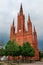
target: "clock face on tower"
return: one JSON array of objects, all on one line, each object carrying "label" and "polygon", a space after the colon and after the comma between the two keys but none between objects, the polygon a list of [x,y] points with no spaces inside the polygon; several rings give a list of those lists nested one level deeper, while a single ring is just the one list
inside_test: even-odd
[{"label": "clock face on tower", "polygon": [[18,31],[21,32],[21,30]]}]

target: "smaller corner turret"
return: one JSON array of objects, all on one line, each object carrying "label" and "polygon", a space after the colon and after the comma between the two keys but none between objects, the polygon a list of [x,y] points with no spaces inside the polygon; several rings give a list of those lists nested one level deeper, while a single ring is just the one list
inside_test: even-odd
[{"label": "smaller corner turret", "polygon": [[30,16],[28,14],[28,29],[29,33],[32,33],[32,23],[30,19]]},{"label": "smaller corner turret", "polygon": [[13,23],[10,30],[10,39],[11,41],[14,40],[15,30],[14,24],[14,20],[13,18]]}]

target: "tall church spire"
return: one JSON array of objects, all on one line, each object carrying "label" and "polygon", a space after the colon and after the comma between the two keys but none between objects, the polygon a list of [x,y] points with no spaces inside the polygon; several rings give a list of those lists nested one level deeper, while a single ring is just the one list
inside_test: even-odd
[{"label": "tall church spire", "polygon": [[20,9],[20,13],[23,13],[23,10],[22,5],[21,3]]},{"label": "tall church spire", "polygon": [[18,32],[24,32],[25,30],[25,17],[23,13],[23,10],[22,5],[21,3],[20,10],[18,17],[17,29]]}]

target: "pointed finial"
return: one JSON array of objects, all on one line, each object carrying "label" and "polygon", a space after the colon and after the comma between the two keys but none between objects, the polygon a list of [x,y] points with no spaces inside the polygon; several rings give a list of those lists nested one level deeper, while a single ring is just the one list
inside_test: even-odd
[{"label": "pointed finial", "polygon": [[28,13],[28,22],[31,23],[30,16]]},{"label": "pointed finial", "polygon": [[14,25],[14,18],[13,20],[13,27]]},{"label": "pointed finial", "polygon": [[30,17],[28,13],[28,20],[30,20]]},{"label": "pointed finial", "polygon": [[34,32],[36,32],[35,27],[34,25]]},{"label": "pointed finial", "polygon": [[22,4],[21,2],[20,12],[23,12]]}]

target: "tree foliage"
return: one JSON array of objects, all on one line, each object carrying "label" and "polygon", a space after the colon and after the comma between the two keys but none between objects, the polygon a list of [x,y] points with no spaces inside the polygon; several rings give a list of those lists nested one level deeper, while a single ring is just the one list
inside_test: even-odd
[{"label": "tree foliage", "polygon": [[0,56],[6,55],[5,54],[5,49],[1,48],[0,51]]},{"label": "tree foliage", "polygon": [[[35,54],[33,47],[31,46],[29,42],[25,42],[23,45],[23,46],[16,45],[18,44],[14,41],[11,41],[9,40],[6,45],[5,48],[5,49],[6,50],[0,49],[3,51],[0,51],[1,52],[0,55],[2,54],[3,56],[5,54],[6,56],[10,55],[11,56],[21,56],[19,55],[26,57],[26,56],[31,57],[33,57]],[[4,52],[5,50],[5,53]]]},{"label": "tree foliage", "polygon": [[30,44],[29,42],[25,42],[22,47],[22,55],[26,57],[26,56],[33,57],[35,54],[34,50]]},{"label": "tree foliage", "polygon": [[18,54],[16,52],[18,51],[18,47],[15,41],[8,41],[6,47],[5,46],[6,51],[6,55],[13,55],[14,56]]},{"label": "tree foliage", "polygon": [[17,45],[18,44],[14,41],[8,41],[6,47],[5,46],[6,51],[6,55],[17,56],[19,56],[21,53],[21,46]]},{"label": "tree foliage", "polygon": [[42,58],[43,58],[43,51],[42,54],[40,51],[39,53],[39,57]]}]

